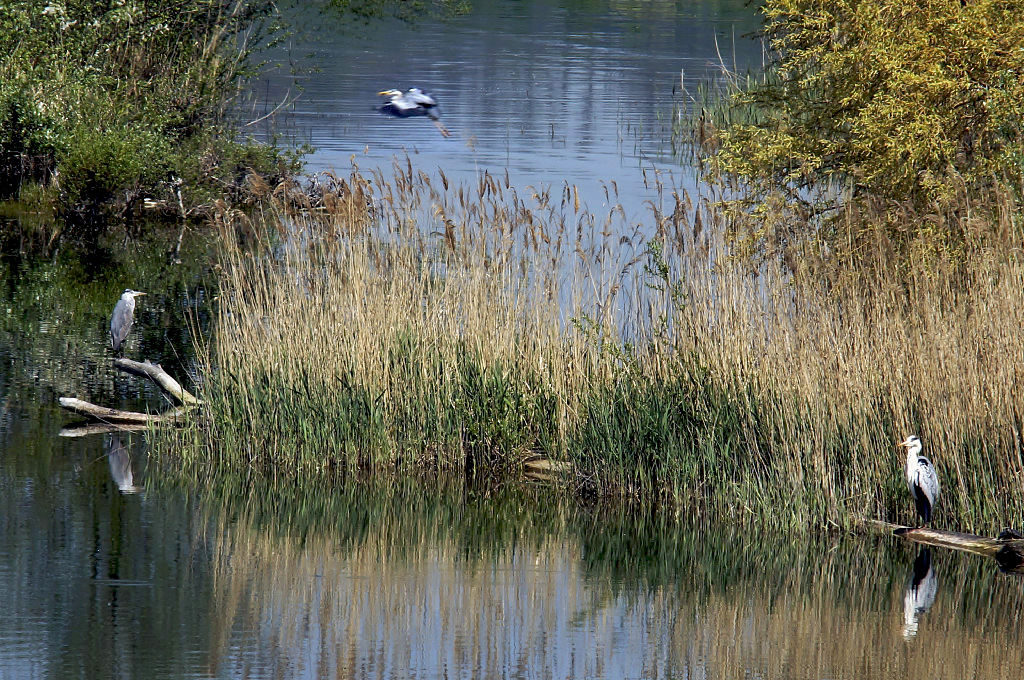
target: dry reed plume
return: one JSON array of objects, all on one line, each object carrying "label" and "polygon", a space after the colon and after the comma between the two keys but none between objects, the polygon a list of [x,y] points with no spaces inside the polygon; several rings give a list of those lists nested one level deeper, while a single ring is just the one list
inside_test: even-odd
[{"label": "dry reed plume", "polygon": [[225,248],[219,326],[210,352],[213,414],[206,442],[217,458],[280,471],[431,465],[446,469],[510,470],[535,452],[574,462],[573,486],[580,490],[658,498],[690,508],[760,517],[784,525],[842,524],[860,514],[909,521],[912,514],[894,445],[909,433],[920,433],[945,485],[935,525],[987,530],[1024,519],[1021,442],[1024,269],[1011,249],[980,251],[954,263],[921,247],[906,267],[856,276],[797,261],[792,271],[730,259],[712,202],[674,193],[652,208],[649,225],[629,225],[618,208],[599,218],[580,205],[574,189],[517,191],[507,179],[484,174],[475,186],[451,186],[442,173],[435,179],[404,165],[393,178],[321,175],[310,188],[279,187],[277,208],[255,219],[222,213]]}]

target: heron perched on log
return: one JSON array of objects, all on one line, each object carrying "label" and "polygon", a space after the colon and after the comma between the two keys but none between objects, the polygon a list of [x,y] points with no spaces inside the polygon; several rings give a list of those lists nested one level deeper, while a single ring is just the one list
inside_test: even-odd
[{"label": "heron perched on log", "polygon": [[938,500],[940,493],[939,481],[934,467],[929,459],[920,455],[922,448],[921,440],[916,436],[912,435],[898,445],[898,448],[905,448],[907,452],[906,467],[906,476],[908,487],[914,499],[917,513],[921,518],[925,526],[930,522],[933,509]]},{"label": "heron perched on log", "polygon": [[440,122],[437,108],[439,103],[430,95],[418,88],[414,87],[404,93],[397,89],[382,90],[377,95],[389,97],[389,101],[379,107],[379,111],[386,114],[402,118],[421,116],[429,117],[445,138],[451,135],[444,125]]},{"label": "heron perched on log", "polygon": [[147,293],[126,289],[115,306],[110,323],[110,336],[112,349],[116,353],[120,353],[121,348],[130,331],[133,324],[133,318],[135,306],[135,298]]}]

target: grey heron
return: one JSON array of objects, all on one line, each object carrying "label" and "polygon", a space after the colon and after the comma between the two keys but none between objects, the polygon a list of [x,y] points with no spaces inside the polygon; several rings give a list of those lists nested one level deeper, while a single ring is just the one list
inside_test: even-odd
[{"label": "grey heron", "polygon": [[929,459],[920,455],[922,448],[921,440],[913,434],[897,446],[901,448],[905,448],[907,452],[906,467],[906,478],[908,487],[914,499],[917,514],[921,517],[925,525],[930,522],[933,509],[938,500],[940,493],[939,481],[934,467]]},{"label": "grey heron", "polygon": [[397,89],[389,89],[378,92],[378,96],[386,96],[390,99],[377,110],[383,113],[402,118],[421,116],[426,116],[432,120],[444,137],[450,136],[450,132],[440,121],[437,109],[438,103],[433,97],[414,86],[404,93]]},{"label": "grey heron", "polygon": [[119,353],[124,342],[132,326],[135,306],[135,298],[147,293],[126,289],[115,306],[110,323],[110,331],[111,347],[115,353]]}]

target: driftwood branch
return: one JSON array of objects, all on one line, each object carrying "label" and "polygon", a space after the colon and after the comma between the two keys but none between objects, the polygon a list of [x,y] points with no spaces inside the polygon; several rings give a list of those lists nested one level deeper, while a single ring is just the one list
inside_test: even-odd
[{"label": "driftwood branch", "polygon": [[76,414],[101,423],[136,425],[143,425],[177,419],[188,410],[183,408],[176,408],[164,413],[154,414],[127,411],[99,406],[80,399],[68,397],[59,397],[61,407]]},{"label": "driftwood branch", "polygon": [[99,425],[85,426],[88,430],[81,428],[66,428],[61,432],[62,436],[80,436],[101,431],[110,431],[129,428],[140,429],[152,424],[170,422],[174,422],[180,419],[194,407],[202,402],[184,388],[158,365],[148,362],[139,362],[121,358],[114,360],[114,365],[120,370],[149,379],[160,388],[163,393],[180,405],[170,410],[158,414],[127,411],[99,406],[76,398],[60,397],[59,402],[62,408],[84,417]]},{"label": "driftwood branch", "polygon": [[186,405],[201,404],[202,402],[182,387],[177,381],[164,371],[160,365],[149,362],[139,362],[122,358],[118,358],[113,361],[114,366],[123,371],[142,377],[150,379],[161,391],[180,405]]},{"label": "driftwood branch", "polygon": [[1014,573],[1024,573],[1024,537],[1018,532],[1011,530],[1004,530],[998,538],[992,538],[963,533],[946,531],[922,527],[918,528],[892,524],[876,520],[863,520],[864,527],[881,532],[890,533],[907,540],[921,544],[952,549],[993,558],[1003,571]]}]

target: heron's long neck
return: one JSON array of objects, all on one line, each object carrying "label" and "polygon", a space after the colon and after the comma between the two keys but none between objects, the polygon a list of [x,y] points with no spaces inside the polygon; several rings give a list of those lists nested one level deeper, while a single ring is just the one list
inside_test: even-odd
[{"label": "heron's long neck", "polygon": [[920,444],[908,447],[907,452],[907,463],[908,467],[916,465],[922,450]]}]

